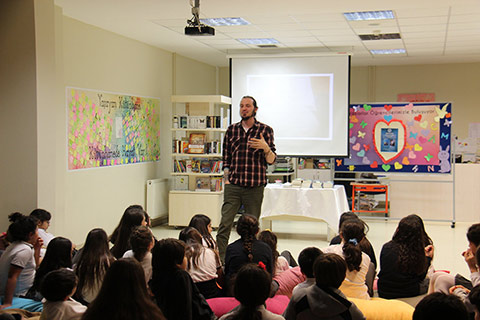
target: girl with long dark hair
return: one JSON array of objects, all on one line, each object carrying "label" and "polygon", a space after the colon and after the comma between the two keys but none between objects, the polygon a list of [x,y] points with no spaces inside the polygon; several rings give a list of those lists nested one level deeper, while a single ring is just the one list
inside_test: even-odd
[{"label": "girl with long dark hair", "polygon": [[209,320],[214,319],[215,315],[193,282],[189,274],[185,271],[188,262],[185,256],[185,243],[176,239],[169,238],[158,241],[152,251],[152,268],[153,270],[152,279],[149,284],[158,305],[168,320]]},{"label": "girl with long dark hair", "polygon": [[273,267],[272,274],[274,277],[277,276],[284,271],[288,270],[290,268],[289,263],[286,258],[279,254],[277,247],[278,238],[277,238],[276,234],[269,230],[265,230],[260,232],[258,236],[258,240],[265,242],[270,247],[272,251]]},{"label": "girl with long dark hair", "polygon": [[54,237],[49,243],[44,257],[36,272],[33,285],[27,293],[27,297],[41,301],[40,287],[42,281],[46,274],[52,271],[63,268],[72,268],[72,243],[69,239],[62,237]]},{"label": "girl with long dark hair", "polygon": [[424,228],[422,219],[416,215],[410,215],[401,219],[391,241],[387,242],[382,248],[380,259],[380,271],[378,275],[378,292],[380,297],[390,299],[416,296],[427,292],[429,280],[426,276],[432,260],[434,251],[431,240],[426,233]]},{"label": "girl with long dark hair", "polygon": [[[347,266],[347,270],[345,279],[339,289],[348,297],[364,299],[370,299],[368,292],[368,287],[366,281],[367,275],[370,265],[370,257],[362,251],[359,244],[365,238],[365,230],[364,223],[358,219],[349,219],[343,223],[340,232],[341,244],[330,246],[321,250],[325,253],[333,253],[337,254],[345,259]],[[373,277],[371,285],[373,287]]]},{"label": "girl with long dark hair", "polygon": [[102,228],[97,228],[90,231],[87,236],[84,247],[79,254],[81,254],[79,261],[74,268],[75,272],[79,279],[77,290],[75,298],[88,304],[96,297],[99,291],[106,273],[108,269],[115,259],[110,252],[108,244],[108,238],[106,233]]},{"label": "girl with long dark hair", "polygon": [[212,232],[211,219],[207,216],[203,214],[195,214],[191,219],[188,227],[192,227],[198,230],[202,236],[202,244],[205,246],[218,251],[217,243],[212,236],[211,233]]},{"label": "girl with long dark hair", "polygon": [[146,226],[146,216],[142,206],[138,205],[131,205],[125,210],[123,215],[118,225],[115,229],[110,237],[110,242],[113,243],[113,247],[111,249],[113,256],[118,259],[122,257],[125,252],[131,249],[129,242],[130,237],[132,232],[136,227],[141,226]]},{"label": "girl with long dark hair", "polygon": [[223,280],[223,272],[221,266],[220,258],[217,252],[210,248],[202,246],[202,237],[198,230],[192,227],[187,227],[180,232],[179,239],[186,243],[186,252],[185,254],[188,262],[187,266],[187,270],[196,286],[206,299],[217,297],[221,294],[219,286],[223,285],[221,284],[217,285],[217,279]]},{"label": "girl with long dark hair", "polygon": [[241,238],[227,246],[225,258],[225,283],[227,287],[227,293],[231,294],[232,292],[229,288],[233,283],[232,281],[234,276],[243,265],[247,263],[257,263],[261,262],[265,267],[267,272],[272,274],[273,268],[272,250],[267,244],[262,241],[255,239],[259,229],[258,221],[253,215],[244,214],[238,219],[237,226],[237,232]]},{"label": "girl with long dark hair", "polygon": [[165,319],[159,308],[152,301],[148,293],[144,278],[143,269],[138,261],[132,258],[122,258],[112,263],[106,274],[100,291],[95,299],[90,305],[81,320],[102,320],[106,319],[117,320],[137,319],[138,320],[161,320]]}]

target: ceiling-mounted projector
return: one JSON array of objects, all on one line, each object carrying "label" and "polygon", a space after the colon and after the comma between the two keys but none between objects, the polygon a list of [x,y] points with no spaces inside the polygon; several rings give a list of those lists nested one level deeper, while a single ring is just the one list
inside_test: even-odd
[{"label": "ceiling-mounted projector", "polygon": [[215,29],[212,27],[205,25],[201,25],[197,26],[189,26],[185,27],[185,35],[194,36],[214,36],[215,34]]},{"label": "ceiling-mounted projector", "polygon": [[199,18],[200,10],[200,0],[189,0],[192,7],[192,11],[193,17],[187,21],[187,25],[185,28],[185,35],[194,36],[215,36],[215,30],[214,28],[201,23]]}]

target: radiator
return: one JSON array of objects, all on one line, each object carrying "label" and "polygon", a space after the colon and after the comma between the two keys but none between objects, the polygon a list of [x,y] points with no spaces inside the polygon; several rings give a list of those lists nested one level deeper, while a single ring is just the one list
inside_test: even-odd
[{"label": "radiator", "polygon": [[168,194],[169,190],[168,183],[168,179],[155,179],[151,180],[147,180],[147,193],[146,210],[152,219],[156,219],[166,217],[168,216]]}]

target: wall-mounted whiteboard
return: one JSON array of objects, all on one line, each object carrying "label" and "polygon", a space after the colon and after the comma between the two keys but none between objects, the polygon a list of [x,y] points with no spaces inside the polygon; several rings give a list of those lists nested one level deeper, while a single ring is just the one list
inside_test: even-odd
[{"label": "wall-mounted whiteboard", "polygon": [[293,156],[348,156],[348,120],[350,59],[349,55],[294,57],[263,56],[237,56],[231,58],[232,122],[237,122],[241,120],[239,114],[239,104],[242,97],[246,95],[253,96],[258,104],[257,120],[273,127],[277,154]]}]

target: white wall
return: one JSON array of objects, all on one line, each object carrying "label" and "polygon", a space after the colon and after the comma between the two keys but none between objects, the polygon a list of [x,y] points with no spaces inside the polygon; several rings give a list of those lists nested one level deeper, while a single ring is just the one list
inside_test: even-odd
[{"label": "white wall", "polygon": [[25,1],[7,0],[0,2],[0,143],[0,231],[6,230],[8,223],[7,215],[14,211],[28,212],[36,205],[37,195],[37,164],[36,78],[35,43],[34,0]]},{"label": "white wall", "polygon": [[[0,50],[0,71],[2,75],[11,74],[10,78],[0,77],[0,89],[3,97],[0,110],[0,148],[7,151],[8,157],[2,157],[0,169],[0,229],[5,230],[8,225],[6,216],[16,210],[28,213],[38,205],[52,212],[53,218],[50,232],[66,236],[76,243],[82,243],[88,231],[95,227],[103,227],[109,234],[117,224],[125,208],[132,204],[145,205],[146,189],[145,182],[149,179],[170,177],[171,157],[171,106],[170,99],[174,86],[181,94],[216,94],[216,68],[116,34],[83,23],[63,15],[61,8],[55,7],[52,0],[38,2],[9,0],[0,4],[0,41],[8,44],[12,51]],[[93,169],[67,171],[66,116],[65,86],[68,86],[160,98],[161,138],[161,161]]]}]

